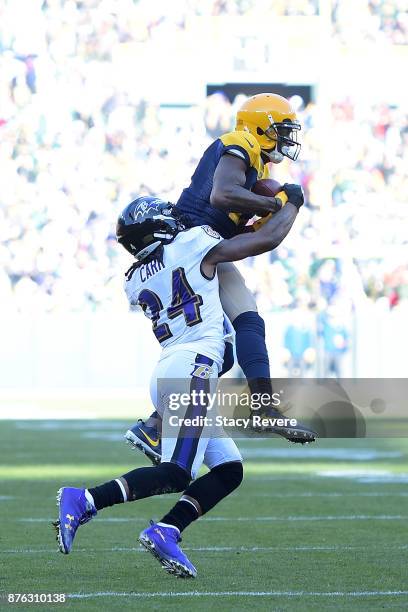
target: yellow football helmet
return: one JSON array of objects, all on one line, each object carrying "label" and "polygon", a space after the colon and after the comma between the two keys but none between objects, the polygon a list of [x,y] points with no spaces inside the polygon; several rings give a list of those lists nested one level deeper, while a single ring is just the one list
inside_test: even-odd
[{"label": "yellow football helmet", "polygon": [[294,110],[287,99],[279,95],[271,93],[265,93],[252,96],[246,100],[237,113],[235,131],[249,131],[259,143],[264,161],[271,161],[279,164],[285,156],[292,160],[296,160],[299,154],[301,146],[297,139],[297,134],[301,127],[298,121]]}]

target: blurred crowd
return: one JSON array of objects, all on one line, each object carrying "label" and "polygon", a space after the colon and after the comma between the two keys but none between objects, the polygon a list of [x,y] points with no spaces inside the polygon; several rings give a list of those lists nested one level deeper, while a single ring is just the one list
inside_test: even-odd
[{"label": "blurred crowd", "polygon": [[378,44],[387,43],[402,45],[408,44],[408,8],[406,0],[367,0],[356,2],[352,0],[332,0],[332,21],[334,33],[341,43],[368,41]]},{"label": "blurred crowd", "polygon": [[[277,15],[318,15],[318,0],[221,0],[211,1],[181,0],[165,19],[165,1],[123,0],[7,0],[0,4],[0,262],[0,296],[4,312],[77,312],[125,308],[120,277],[130,260],[117,246],[114,235],[116,214],[131,200],[142,193],[157,194],[174,202],[188,181],[205,147],[220,134],[234,128],[234,114],[244,98],[239,96],[231,102],[220,91],[192,107],[168,108],[144,96],[140,81],[122,67],[121,50],[131,44],[142,53],[144,43],[166,27],[186,28],[185,14],[220,16],[272,11]],[[293,97],[303,128],[303,150],[298,163],[285,163],[275,170],[277,179],[302,183],[308,202],[285,244],[272,254],[244,262],[240,266],[263,312],[291,310],[285,343],[294,368],[299,368],[298,350],[311,361],[306,312],[317,314],[310,322],[320,339],[338,355],[346,350],[348,332],[337,323],[345,320],[358,301],[372,300],[393,309],[408,297],[408,273],[403,198],[408,191],[408,116],[400,106],[365,104],[345,97],[332,106],[330,158],[333,170],[332,207],[321,201],[321,161],[326,150],[320,134],[318,105]],[[367,36],[381,33],[395,43],[406,43],[407,23],[402,0],[358,2],[371,17],[367,22]],[[332,3],[338,37],[346,36],[342,27],[356,3],[338,0]],[[335,358],[329,368],[337,370]]]}]

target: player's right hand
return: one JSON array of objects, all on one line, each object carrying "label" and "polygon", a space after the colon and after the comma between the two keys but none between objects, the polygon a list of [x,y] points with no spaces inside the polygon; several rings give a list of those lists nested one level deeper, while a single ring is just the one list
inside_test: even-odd
[{"label": "player's right hand", "polygon": [[304,194],[301,186],[296,184],[291,184],[285,183],[283,186],[283,190],[286,194],[288,198],[288,202],[292,203],[299,210],[304,203]]}]

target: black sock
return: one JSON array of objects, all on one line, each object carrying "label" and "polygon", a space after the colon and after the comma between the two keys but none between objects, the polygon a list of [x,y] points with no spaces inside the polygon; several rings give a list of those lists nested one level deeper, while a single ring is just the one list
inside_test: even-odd
[{"label": "black sock", "polygon": [[113,480],[93,488],[89,488],[88,491],[93,497],[96,509],[98,510],[121,503],[125,502],[122,491],[117,481]]},{"label": "black sock", "polygon": [[271,397],[273,392],[272,390],[272,386],[270,378],[254,378],[252,379],[248,379],[248,384],[252,395],[253,394],[267,394]]},{"label": "black sock", "polygon": [[146,426],[151,427],[155,427],[159,432],[161,429],[161,418],[157,411],[154,411],[144,422]]},{"label": "black sock", "polygon": [[179,500],[169,513],[162,518],[160,522],[164,523],[177,527],[181,532],[192,522],[210,510],[240,485],[243,477],[243,470],[241,461],[233,461],[217,466],[190,484],[184,492],[184,496],[194,500],[197,503],[200,513],[196,508],[194,504],[184,499]]},{"label": "black sock", "polygon": [[127,501],[131,501],[165,493],[170,493],[183,491],[188,485],[190,481],[190,475],[182,468],[175,464],[163,462],[158,466],[154,467],[138,468],[121,476],[121,480],[126,480],[127,488],[123,485],[127,495],[126,501],[123,492],[117,480],[113,480],[101,485],[88,489],[94,500],[95,506],[97,510]]},{"label": "black sock", "polygon": [[128,497],[129,501],[133,501],[156,495],[183,491],[188,485],[190,481],[190,475],[182,468],[175,464],[164,462],[157,466],[138,468],[122,476],[128,485],[129,495]]},{"label": "black sock", "polygon": [[[269,359],[265,339],[265,323],[258,313],[253,311],[247,311],[237,316],[232,323],[236,333],[236,353],[238,362],[242,369],[247,380],[262,379],[270,379]],[[254,392],[259,392],[257,388]]]},{"label": "black sock", "polygon": [[179,500],[176,504],[160,521],[161,523],[165,523],[177,527],[181,533],[188,525],[199,517],[199,513],[195,507],[192,503],[185,500]]}]

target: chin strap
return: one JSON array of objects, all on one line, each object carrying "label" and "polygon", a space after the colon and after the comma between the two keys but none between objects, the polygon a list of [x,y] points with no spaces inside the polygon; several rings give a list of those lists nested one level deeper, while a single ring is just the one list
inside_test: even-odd
[{"label": "chin strap", "polygon": [[279,163],[283,161],[284,157],[284,155],[275,149],[276,150],[270,151],[268,151],[262,150],[262,154],[266,156],[271,162],[275,163]]},{"label": "chin strap", "polygon": [[144,259],[151,253],[159,246],[162,244],[161,241],[156,241],[143,249],[136,254],[135,257],[138,261],[142,261]]}]

